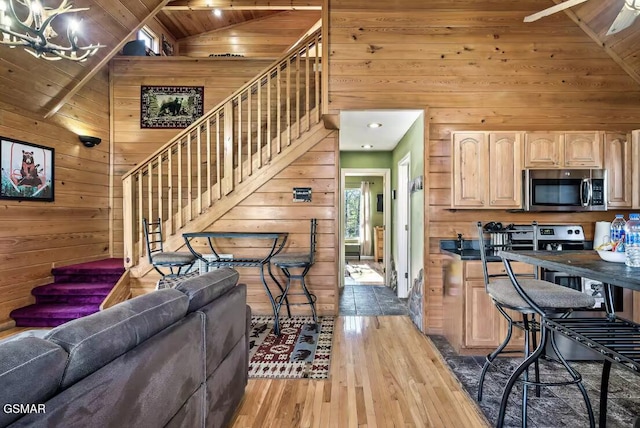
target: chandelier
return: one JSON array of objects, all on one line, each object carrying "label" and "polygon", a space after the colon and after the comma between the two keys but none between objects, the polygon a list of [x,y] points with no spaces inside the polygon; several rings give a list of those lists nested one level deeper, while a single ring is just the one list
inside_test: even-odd
[{"label": "chandelier", "polygon": [[38,58],[43,58],[49,60],[55,60],[66,59],[74,61],[84,61],[105,45],[93,44],[86,46],[78,46],[78,38],[79,22],[72,18],[68,19],[66,35],[67,41],[64,46],[51,41],[57,38],[61,39],[53,28],[51,23],[60,15],[88,10],[88,8],[73,8],[67,0],[63,0],[57,8],[43,7],[39,0],[0,0],[0,43],[10,47],[23,46],[26,51]]}]

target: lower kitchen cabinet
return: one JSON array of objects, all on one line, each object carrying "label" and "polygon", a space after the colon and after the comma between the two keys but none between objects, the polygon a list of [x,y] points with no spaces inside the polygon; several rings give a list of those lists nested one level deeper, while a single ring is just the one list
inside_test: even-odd
[{"label": "lower kitchen cabinet", "polygon": [[[494,350],[506,337],[508,324],[504,317],[500,314],[485,290],[481,260],[462,261],[459,257],[451,256],[443,261],[444,318],[444,334],[458,354],[471,355],[484,355]],[[520,330],[514,329],[512,338],[508,349],[522,349],[523,343],[523,335]],[[515,273],[532,272],[532,266],[513,263]],[[490,263],[489,269],[491,273],[504,272],[504,265],[500,262]],[[512,312],[515,321],[521,320],[522,315],[516,312]]]}]

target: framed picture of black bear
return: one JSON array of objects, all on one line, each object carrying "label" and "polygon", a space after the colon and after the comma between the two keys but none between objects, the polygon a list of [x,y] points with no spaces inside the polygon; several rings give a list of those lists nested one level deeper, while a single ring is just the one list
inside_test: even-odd
[{"label": "framed picture of black bear", "polygon": [[35,144],[4,137],[0,137],[0,158],[1,174],[0,199],[39,201],[49,202],[54,201],[54,149]]},{"label": "framed picture of black bear", "polygon": [[141,128],[185,128],[203,115],[204,104],[203,100],[204,96],[204,87],[200,86],[141,86]]}]

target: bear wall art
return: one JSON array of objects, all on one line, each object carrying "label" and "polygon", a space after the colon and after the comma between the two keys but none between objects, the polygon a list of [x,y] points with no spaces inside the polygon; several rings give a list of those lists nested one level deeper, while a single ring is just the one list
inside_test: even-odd
[{"label": "bear wall art", "polygon": [[204,87],[200,86],[141,86],[141,128],[186,128],[198,118],[203,115],[204,104],[203,100],[204,92]]},{"label": "bear wall art", "polygon": [[26,142],[0,137],[0,160],[1,172],[0,199],[44,201],[54,201],[54,149]]}]

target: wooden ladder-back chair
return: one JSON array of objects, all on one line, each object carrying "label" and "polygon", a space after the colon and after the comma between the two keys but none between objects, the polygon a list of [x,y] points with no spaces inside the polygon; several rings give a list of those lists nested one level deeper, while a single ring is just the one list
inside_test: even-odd
[{"label": "wooden ladder-back chair", "polygon": [[[145,218],[143,218],[143,227],[146,243],[147,253],[149,261],[157,272],[163,277],[175,277],[189,272],[196,260],[195,256],[189,252],[165,252],[163,248],[162,219],[158,218],[156,222],[150,222]],[[184,272],[181,269],[186,268]],[[168,273],[164,272],[168,269]]]}]

